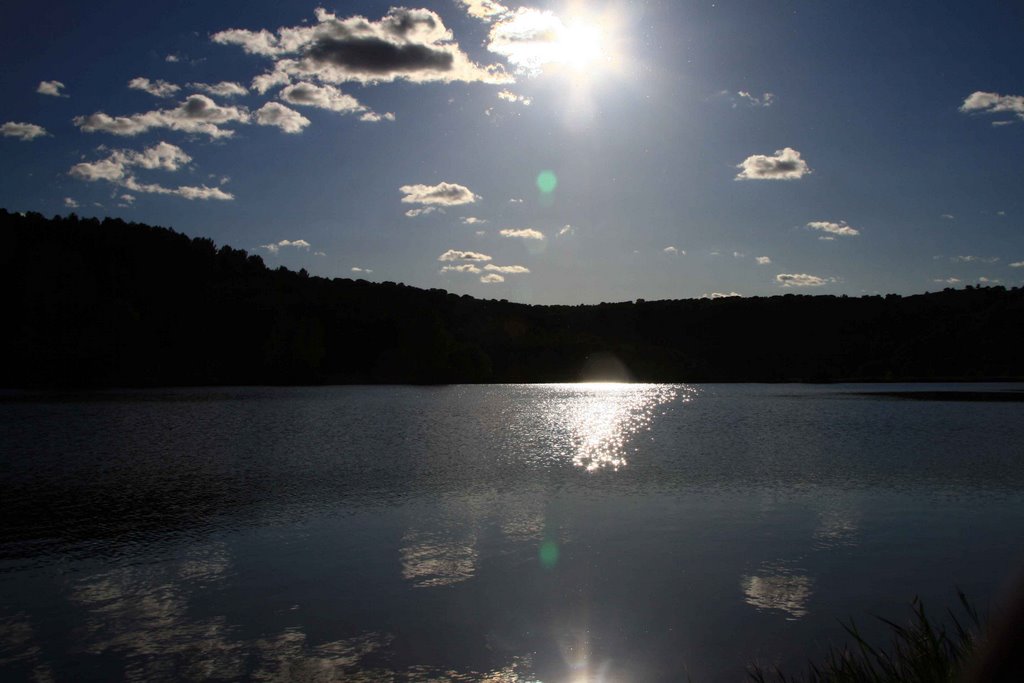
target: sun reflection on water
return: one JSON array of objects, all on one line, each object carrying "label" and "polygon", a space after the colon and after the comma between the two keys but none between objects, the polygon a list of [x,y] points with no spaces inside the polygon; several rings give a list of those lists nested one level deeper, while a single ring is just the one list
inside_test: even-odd
[{"label": "sun reflection on water", "polygon": [[566,389],[570,393],[548,407],[549,420],[567,431],[569,456],[573,464],[588,471],[607,469],[615,471],[627,465],[629,453],[638,450],[630,447],[631,440],[639,433],[648,429],[661,407],[677,399],[689,402],[696,394],[695,389],[686,387],[605,382],[579,383]]}]

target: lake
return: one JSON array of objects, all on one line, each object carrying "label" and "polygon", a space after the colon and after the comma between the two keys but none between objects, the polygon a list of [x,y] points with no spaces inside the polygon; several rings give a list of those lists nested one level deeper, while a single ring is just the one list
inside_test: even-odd
[{"label": "lake", "polygon": [[[885,636],[871,613],[902,621],[915,595],[937,614],[955,605],[958,586],[984,611],[1024,566],[1024,403],[940,392],[1020,392],[1024,385],[577,385],[407,387],[213,388],[1,396],[0,670],[5,680],[180,680],[184,679],[464,681],[739,681],[754,661],[795,672],[845,635],[839,622],[853,617],[868,635]],[[922,400],[871,392],[927,392]]]}]

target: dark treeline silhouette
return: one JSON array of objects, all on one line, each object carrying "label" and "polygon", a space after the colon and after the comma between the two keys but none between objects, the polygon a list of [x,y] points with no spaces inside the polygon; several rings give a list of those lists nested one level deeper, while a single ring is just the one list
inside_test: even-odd
[{"label": "dark treeline silhouette", "polygon": [[555,382],[602,378],[588,375],[588,368],[616,365],[594,359],[616,359],[639,381],[801,381],[1022,379],[1024,370],[1024,289],[982,286],[911,296],[811,296],[790,294],[768,297],[651,301],[572,306],[529,306],[395,284],[309,276],[305,270],[268,269],[259,256],[166,229],[107,219],[12,214],[0,209],[0,263],[6,307],[0,353],[0,387],[79,387],[244,384],[516,382]]}]

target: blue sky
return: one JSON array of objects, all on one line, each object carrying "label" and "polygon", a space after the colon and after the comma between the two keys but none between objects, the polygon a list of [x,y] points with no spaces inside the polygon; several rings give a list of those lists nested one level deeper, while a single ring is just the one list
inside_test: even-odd
[{"label": "blue sky", "polygon": [[0,205],[10,210],[117,217],[168,227],[258,253],[267,262],[330,277],[358,277],[531,303],[578,303],[719,295],[914,293],[975,283],[1024,283],[1024,6],[1018,3],[756,2],[513,2],[440,0],[394,8],[387,3],[189,2],[7,3],[0,11],[3,99],[0,103]]}]

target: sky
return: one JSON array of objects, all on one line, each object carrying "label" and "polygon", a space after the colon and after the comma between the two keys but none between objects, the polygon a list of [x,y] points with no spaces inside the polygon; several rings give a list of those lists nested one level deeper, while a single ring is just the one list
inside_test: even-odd
[{"label": "sky", "polygon": [[1024,285],[1024,6],[1011,2],[666,1],[516,2],[441,0],[397,6],[376,2],[311,3],[258,0],[99,2],[4,3],[0,13],[0,208],[118,218],[166,227],[259,254],[270,267],[306,268],[312,275],[398,282],[480,297],[538,304],[570,304],[743,295],[917,293],[971,285]]}]

